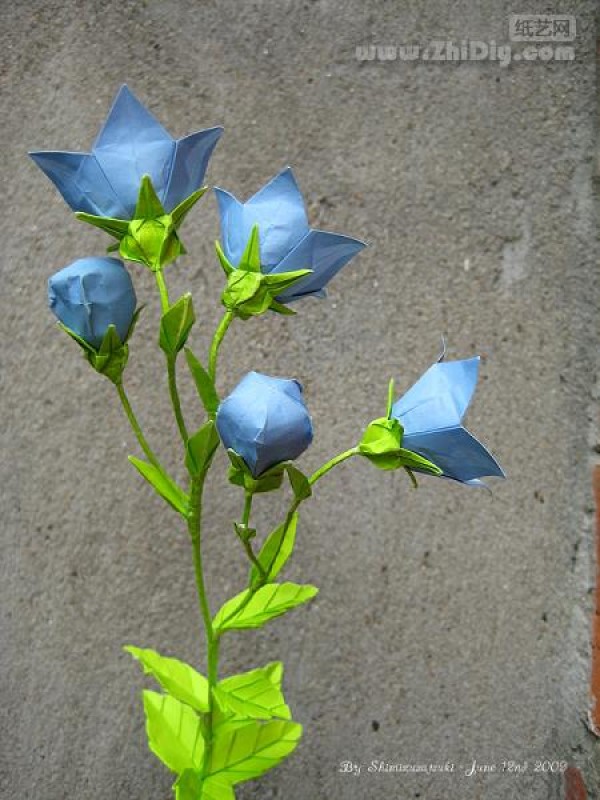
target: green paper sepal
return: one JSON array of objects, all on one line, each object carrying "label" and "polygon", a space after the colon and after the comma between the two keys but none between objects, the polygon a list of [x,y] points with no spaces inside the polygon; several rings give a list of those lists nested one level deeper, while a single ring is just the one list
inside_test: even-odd
[{"label": "green paper sepal", "polygon": [[214,420],[209,420],[193,435],[188,440],[186,446],[186,454],[185,463],[191,475],[195,477],[201,476],[206,472],[210,465],[220,441]]},{"label": "green paper sepal", "polygon": [[174,356],[184,347],[192,327],[196,319],[193,304],[191,293],[186,293],[178,300],[162,315],[160,324],[159,345],[168,356]]},{"label": "green paper sepal", "polygon": [[246,544],[252,540],[257,535],[257,530],[243,523],[234,522],[234,529],[237,535],[240,539],[242,543]]},{"label": "green paper sepal", "polygon": [[[120,254],[126,260],[142,263],[153,271],[157,271],[186,252],[177,232],[187,213],[206,191],[207,187],[199,189],[187,198],[169,213],[166,212],[156,193],[149,176],[145,175],[142,179],[135,211],[132,219],[128,220],[97,216],[83,212],[76,212],[77,218],[103,230],[119,241],[118,249]],[[109,248],[110,252],[117,249],[114,245]]]},{"label": "green paper sepal", "polygon": [[229,472],[229,480],[232,484],[240,486],[252,494],[268,492],[276,490],[281,487],[288,462],[281,462],[271,467],[255,479],[243,458],[232,449],[227,450],[231,462],[231,466]]},{"label": "green paper sepal", "polygon": [[132,334],[142,308],[141,306],[134,313],[125,341],[121,342],[115,326],[111,324],[107,329],[99,348],[97,350],[77,334],[59,321],[58,326],[74,340],[81,347],[88,362],[98,373],[103,375],[116,385],[120,383],[128,360],[128,340]]},{"label": "green paper sepal", "polygon": [[225,255],[219,243],[215,244],[218,259],[227,277],[227,284],[221,299],[224,306],[243,320],[265,313],[269,309],[281,314],[295,314],[275,297],[313,271],[308,269],[279,273],[262,274],[261,270],[258,225],[254,225],[248,242],[237,267],[231,264]]}]

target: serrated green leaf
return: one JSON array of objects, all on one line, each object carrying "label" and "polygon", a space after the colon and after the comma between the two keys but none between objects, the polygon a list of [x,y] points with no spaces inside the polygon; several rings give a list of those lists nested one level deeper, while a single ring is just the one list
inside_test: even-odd
[{"label": "serrated green leaf", "polygon": [[185,770],[180,776],[173,787],[175,794],[175,800],[235,800],[235,794],[231,785],[226,779],[221,776],[215,776],[202,780],[202,772],[191,770]]},{"label": "serrated green leaf", "polygon": [[173,304],[162,316],[160,326],[159,344],[162,350],[168,355],[174,355],[182,349],[186,342],[192,327],[196,320],[191,293],[186,293]]},{"label": "serrated green leaf", "polygon": [[205,472],[211,462],[220,441],[216,426],[213,420],[209,420],[187,441],[186,448],[186,465],[192,475],[197,476]]},{"label": "serrated green leaf", "polygon": [[161,497],[173,507],[177,511],[184,516],[188,514],[189,498],[185,492],[163,471],[157,467],[133,456],[128,456],[129,460],[143,477],[148,481]]},{"label": "serrated green leaf", "polygon": [[142,177],[136,206],[134,214],[134,219],[152,219],[166,214],[165,210],[153,186],[150,176],[146,174]]},{"label": "serrated green leaf", "polygon": [[312,489],[307,476],[291,463],[286,463],[286,469],[294,495],[297,501],[303,501],[312,495]]},{"label": "serrated green leaf", "polygon": [[182,702],[187,704],[198,711],[209,712],[209,690],[207,680],[191,666],[177,659],[163,656],[151,649],[143,649],[132,646],[125,646],[123,649],[130,654],[142,665],[145,674],[152,675],[166,692]]},{"label": "serrated green leaf", "polygon": [[275,717],[290,720],[291,716],[290,710],[285,702],[281,689],[281,683],[283,672],[283,666],[281,662],[274,662],[263,667],[242,674],[229,677],[219,682],[213,691],[214,697],[223,711],[233,713],[240,717],[253,718],[266,720]]},{"label": "serrated green leaf", "polygon": [[250,572],[250,586],[255,587],[262,581],[269,583],[278,575],[292,553],[295,541],[298,519],[298,512],[294,512],[285,522],[269,534],[260,551],[257,558],[265,574],[261,576],[256,566],[252,566]]},{"label": "serrated green leaf", "polygon": [[220,401],[214,383],[200,362],[189,348],[185,348],[185,354],[188,365],[193,378],[202,403],[208,414],[214,415],[218,408]]},{"label": "serrated green leaf", "polygon": [[230,727],[227,722],[219,728],[215,736],[209,767],[209,775],[220,775],[232,784],[256,778],[277,765],[296,748],[302,733],[302,726],[293,722],[274,720],[265,723],[252,721],[242,726],[236,725]]},{"label": "serrated green leaf", "polygon": [[204,752],[204,741],[199,717],[191,707],[171,696],[145,690],[143,694],[144,709],[146,716],[146,730],[150,749],[168,768],[179,774],[189,769],[198,770],[202,767]]},{"label": "serrated green leaf", "polygon": [[319,592],[316,587],[309,585],[302,585],[289,582],[280,584],[268,584],[255,591],[248,589],[226,602],[216,615],[213,624],[216,631],[221,633],[227,630],[238,629],[258,628],[267,622],[312,599]]}]

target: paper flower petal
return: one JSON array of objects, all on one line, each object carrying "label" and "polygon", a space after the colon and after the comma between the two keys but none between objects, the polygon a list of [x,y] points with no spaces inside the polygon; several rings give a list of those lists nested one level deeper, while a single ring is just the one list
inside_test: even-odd
[{"label": "paper flower petal", "polygon": [[479,357],[468,359],[437,363],[431,366],[413,386],[393,405],[392,415],[401,421],[406,435],[426,431],[431,431],[460,425],[475,389],[478,377]]},{"label": "paper flower petal", "polygon": [[284,272],[289,272],[301,269],[310,269],[314,272],[304,278],[277,297],[278,301],[286,303],[304,296],[311,294],[322,296],[324,287],[350,259],[366,246],[363,242],[348,236],[317,230],[311,230],[301,241],[271,272],[275,273]]},{"label": "paper flower petal", "polygon": [[443,470],[444,476],[463,482],[472,482],[481,477],[488,476],[505,477],[503,470],[498,463],[485,447],[471,434],[461,426],[444,430],[404,435],[402,442],[403,447],[417,453],[430,460]]},{"label": "paper flower petal", "polygon": [[223,132],[223,127],[216,127],[199,131],[181,139],[177,140],[167,189],[164,194],[163,205],[167,211],[170,211],[195,191],[202,185],[210,157]]}]

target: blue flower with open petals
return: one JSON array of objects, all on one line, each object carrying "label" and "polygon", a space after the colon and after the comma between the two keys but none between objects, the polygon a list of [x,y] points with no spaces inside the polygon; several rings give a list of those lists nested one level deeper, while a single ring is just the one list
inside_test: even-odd
[{"label": "blue flower with open petals", "polygon": [[242,458],[255,478],[277,463],[297,458],[311,443],[313,435],[311,419],[303,399],[301,386],[296,380],[273,377],[253,371],[247,374],[228,397],[221,402],[216,417],[217,430],[225,447],[233,450]]},{"label": "blue flower with open petals", "polygon": [[324,287],[350,259],[365,247],[364,243],[351,237],[310,228],[304,202],[292,170],[288,167],[276,176],[246,202],[242,203],[226,190],[215,188],[220,214],[223,251],[230,262],[235,265],[239,263],[254,226],[258,224],[261,261],[261,271],[266,274],[272,273],[291,272],[302,269],[312,269],[311,273],[278,296],[277,300],[285,303],[309,295],[325,296]]},{"label": "blue flower with open petals", "polygon": [[220,126],[196,132],[180,139],[174,139],[124,84],[116,96],[114,103],[90,153],[42,151],[29,153],[32,158],[56,186],[71,209],[99,216],[131,220],[135,209],[142,177],[148,174],[165,211],[169,212],[201,186],[211,154],[223,131]]},{"label": "blue flower with open petals", "polygon": [[477,439],[463,427],[462,421],[476,387],[479,365],[479,356],[469,359],[446,362],[440,361],[432,365],[423,375],[392,407],[392,416],[400,421],[403,427],[402,446],[423,456],[442,469],[444,476],[466,484],[479,486],[484,485],[480,478],[484,476],[506,477],[503,470],[495,459]]}]

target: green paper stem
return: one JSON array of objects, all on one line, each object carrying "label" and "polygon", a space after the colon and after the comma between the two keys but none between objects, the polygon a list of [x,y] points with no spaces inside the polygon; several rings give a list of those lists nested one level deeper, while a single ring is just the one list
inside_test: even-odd
[{"label": "green paper stem", "polygon": [[326,463],[312,474],[309,479],[309,483],[311,486],[333,468],[344,461],[353,456],[359,454],[359,450],[358,447],[353,447],[336,456]]},{"label": "green paper stem", "polygon": [[144,453],[151,464],[164,471],[157,458],[154,454],[147,441],[140,426],[133,410],[122,382],[118,382],[116,386],[119,397],[124,410],[129,422]]},{"label": "green paper stem", "polygon": [[[182,441],[185,447],[189,436],[183,414],[177,386],[176,369],[176,354],[173,356],[166,355],[167,364],[168,382],[170,397],[177,425]],[[168,291],[162,268],[155,271],[157,285],[159,290],[162,312],[164,314],[169,310],[170,306]]]},{"label": "green paper stem", "polygon": [[209,709],[205,717],[206,733],[206,746],[204,756],[204,766],[210,765],[213,739],[213,710],[214,706],[213,691],[218,679],[219,638],[215,634],[213,626],[204,577],[202,553],[202,497],[206,472],[200,476],[191,480],[190,495],[190,507],[191,511],[188,521],[188,529],[192,545],[195,576],[199,606],[205,629],[207,656],[208,697]]},{"label": "green paper stem", "polygon": [[211,344],[209,358],[208,373],[214,384],[216,376],[218,353],[221,344],[229,327],[235,316],[232,311],[226,311],[219,324],[215,333]]},{"label": "green paper stem", "polygon": [[[265,572],[256,555],[254,552],[251,541],[248,539],[244,540],[240,539],[242,542],[247,555],[250,561],[257,569],[261,578],[264,578]],[[254,494],[249,491],[245,491],[245,501],[242,521],[242,525],[247,528],[249,527]]]},{"label": "green paper stem", "polygon": [[170,306],[168,292],[162,269],[158,269],[155,273],[157,283],[160,295],[162,311],[163,315],[168,310]]},{"label": "green paper stem", "polygon": [[181,406],[177,385],[176,374],[176,355],[172,356],[167,356],[167,364],[168,382],[171,401],[175,417],[181,438],[185,447],[189,437]]}]

